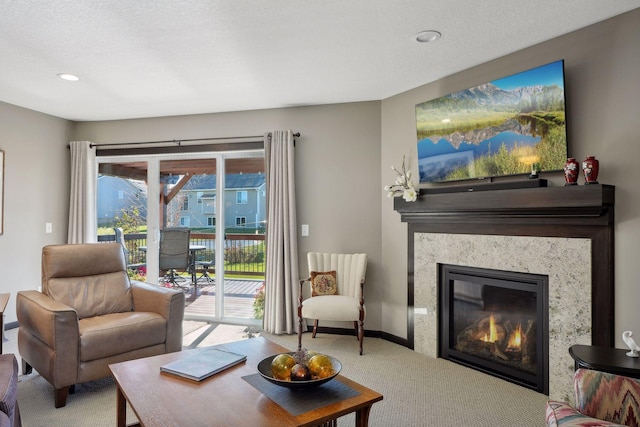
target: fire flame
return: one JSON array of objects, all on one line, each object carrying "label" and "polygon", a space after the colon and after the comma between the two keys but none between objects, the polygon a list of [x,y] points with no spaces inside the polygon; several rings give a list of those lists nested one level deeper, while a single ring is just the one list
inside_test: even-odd
[{"label": "fire flame", "polygon": [[495,316],[491,315],[489,321],[490,319],[489,326],[489,335],[485,334],[483,340],[485,342],[493,342],[497,341],[498,337],[498,335],[494,317]]},{"label": "fire flame", "polygon": [[518,325],[514,331],[510,336],[507,348],[511,349],[515,349],[517,350],[521,349],[522,339],[522,337],[521,324],[518,324]]}]

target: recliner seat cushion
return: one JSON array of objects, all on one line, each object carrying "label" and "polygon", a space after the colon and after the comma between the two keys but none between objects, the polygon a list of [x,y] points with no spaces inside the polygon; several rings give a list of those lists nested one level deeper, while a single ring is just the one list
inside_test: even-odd
[{"label": "recliner seat cushion", "polygon": [[164,343],[166,339],[166,321],[160,314],[148,312],[128,312],[109,314],[90,318],[86,318],[79,321],[80,344],[80,361],[85,362],[120,354],[150,346]]},{"label": "recliner seat cushion", "polygon": [[[359,319],[360,307],[359,300],[352,297],[341,295],[326,295],[322,296],[318,296],[304,300],[302,308],[302,316],[306,318],[319,319],[331,321],[354,321]],[[327,307],[332,309],[328,312]]]}]

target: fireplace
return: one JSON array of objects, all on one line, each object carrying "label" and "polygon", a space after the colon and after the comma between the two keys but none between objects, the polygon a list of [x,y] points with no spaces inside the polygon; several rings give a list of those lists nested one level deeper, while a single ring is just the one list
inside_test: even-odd
[{"label": "fireplace", "polygon": [[543,275],[442,264],[439,267],[439,356],[446,359],[507,380],[548,395],[548,277]]},{"label": "fireplace", "polygon": [[588,344],[611,347],[614,343],[614,221],[615,187],[597,184],[584,186],[496,189],[481,192],[475,188],[451,193],[421,188],[417,202],[407,202],[400,198],[394,200],[395,208],[408,225],[407,332],[407,347],[431,357],[440,357],[440,337],[439,266],[443,264],[512,271],[548,276],[548,380],[549,398],[569,401],[573,395],[573,362],[567,350],[572,344]]}]

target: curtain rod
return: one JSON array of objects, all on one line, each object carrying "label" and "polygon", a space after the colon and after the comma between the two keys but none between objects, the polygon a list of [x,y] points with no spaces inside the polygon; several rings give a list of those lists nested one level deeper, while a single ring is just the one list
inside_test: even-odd
[{"label": "curtain rod", "polygon": [[[179,146],[184,142],[216,141],[227,141],[241,139],[243,140],[248,139],[258,139],[262,140],[263,135],[255,135],[253,136],[218,137],[199,138],[187,139],[161,140],[157,141],[143,141],[133,142],[111,143],[97,144],[91,143],[90,147],[102,148],[105,147],[118,147],[136,145],[165,144],[169,143],[178,145]],[[294,138],[300,137],[300,132],[293,133]],[[269,133],[267,137],[271,138],[271,133]],[[71,146],[67,145],[67,149]]]}]

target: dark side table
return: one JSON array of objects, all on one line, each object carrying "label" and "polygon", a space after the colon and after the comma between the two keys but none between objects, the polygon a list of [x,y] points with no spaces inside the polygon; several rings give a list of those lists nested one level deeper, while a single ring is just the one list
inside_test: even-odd
[{"label": "dark side table", "polygon": [[640,358],[635,358],[625,355],[630,349],[623,349],[584,345],[574,345],[570,347],[569,352],[574,361],[575,369],[582,368],[592,369],[624,376],[640,379]]}]

